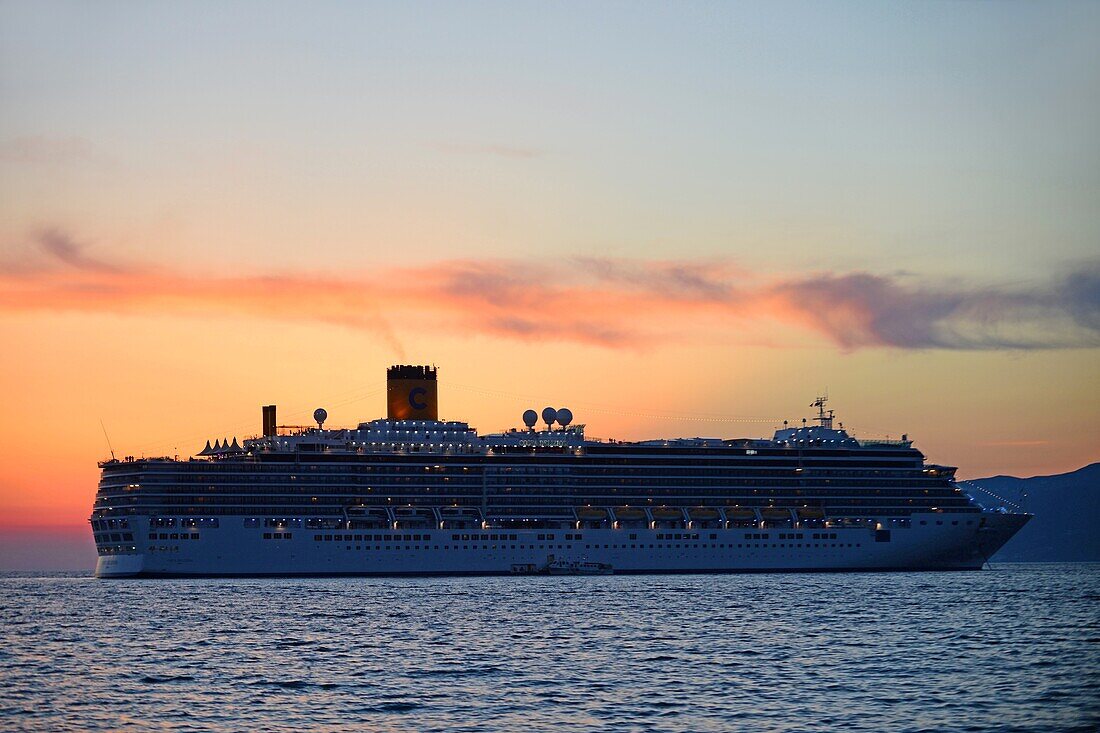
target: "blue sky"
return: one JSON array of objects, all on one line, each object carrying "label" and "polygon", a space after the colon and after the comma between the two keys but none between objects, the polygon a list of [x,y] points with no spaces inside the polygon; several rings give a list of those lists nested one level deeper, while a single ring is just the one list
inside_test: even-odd
[{"label": "blue sky", "polygon": [[[61,218],[114,242],[177,226],[188,230],[163,256],[213,255],[255,261],[258,248],[286,261],[309,261],[301,240],[324,236],[327,252],[362,263],[387,258],[386,250],[362,245],[365,230],[422,257],[460,256],[490,248],[506,256],[599,250],[630,256],[731,255],[755,267],[911,269],[941,275],[963,268],[1019,277],[1092,254],[1100,224],[1100,174],[1097,4],[1011,3],[541,4],[4,3],[3,10],[0,139],[86,140],[85,161],[77,171],[14,171],[3,179],[7,239],[15,239],[36,220]],[[297,206],[293,220],[271,224],[270,209]],[[116,214],[110,231],[95,220],[99,210]]]}]

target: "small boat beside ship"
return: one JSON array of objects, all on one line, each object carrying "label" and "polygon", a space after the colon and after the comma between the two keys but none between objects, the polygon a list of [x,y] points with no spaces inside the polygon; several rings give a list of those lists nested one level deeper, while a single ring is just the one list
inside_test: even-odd
[{"label": "small boat beside ship", "polygon": [[558,576],[581,575],[589,576],[600,575],[611,575],[615,572],[611,563],[593,562],[585,560],[569,560],[550,556],[544,565],[529,563],[512,564],[511,575],[551,575]]},{"label": "small boat beside ship", "polygon": [[547,571],[549,575],[609,575],[613,574],[613,566],[608,563],[581,561],[556,560],[547,566]]}]

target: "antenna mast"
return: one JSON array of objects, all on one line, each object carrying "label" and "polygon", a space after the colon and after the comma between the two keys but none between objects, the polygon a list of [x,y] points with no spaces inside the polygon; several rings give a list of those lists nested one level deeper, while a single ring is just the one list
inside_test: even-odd
[{"label": "antenna mast", "polygon": [[825,409],[828,399],[827,391],[824,395],[818,396],[810,406],[818,408],[818,415],[816,419],[819,423],[820,427],[832,430],[835,411],[831,409],[827,410]]},{"label": "antenna mast", "polygon": [[101,427],[108,445],[112,460],[115,460],[115,455],[108,435],[103,422],[101,418],[100,419]]}]

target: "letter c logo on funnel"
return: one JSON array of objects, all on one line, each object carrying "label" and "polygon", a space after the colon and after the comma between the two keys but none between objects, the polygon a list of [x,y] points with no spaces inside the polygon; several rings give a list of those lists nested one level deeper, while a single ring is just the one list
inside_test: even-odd
[{"label": "letter c logo on funnel", "polygon": [[423,410],[427,408],[427,404],[421,400],[422,396],[425,395],[426,391],[423,387],[416,387],[409,391],[408,400],[411,407],[416,410]]}]

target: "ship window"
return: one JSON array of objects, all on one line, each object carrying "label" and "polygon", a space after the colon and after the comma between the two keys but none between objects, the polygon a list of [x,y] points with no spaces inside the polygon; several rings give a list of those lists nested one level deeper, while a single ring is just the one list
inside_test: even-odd
[{"label": "ship window", "polygon": [[546,534],[541,534],[537,535],[537,540],[540,541],[545,541],[546,536],[544,535]]},{"label": "ship window", "polygon": [[460,535],[456,534],[452,534],[452,540],[458,540],[460,539]]},{"label": "ship window", "polygon": [[269,532],[267,533],[263,533],[263,539],[271,539],[271,533]]},{"label": "ship window", "polygon": [[324,538],[323,537],[322,535],[314,535],[314,541],[320,541]]},{"label": "ship window", "polygon": [[288,540],[293,538],[292,537],[292,533],[288,532],[283,534],[283,538]]},{"label": "ship window", "polygon": [[148,536],[149,541],[150,540],[156,540],[157,538],[157,534],[151,532]]}]

